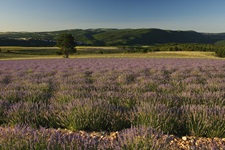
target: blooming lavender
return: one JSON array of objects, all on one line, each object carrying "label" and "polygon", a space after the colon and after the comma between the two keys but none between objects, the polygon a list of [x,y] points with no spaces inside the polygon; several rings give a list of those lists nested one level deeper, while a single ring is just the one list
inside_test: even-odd
[{"label": "blooming lavender", "polygon": [[[84,59],[75,59],[27,60],[10,60],[0,61],[0,127],[6,127],[27,126],[33,130],[38,130],[42,127],[56,129],[60,128],[75,131],[83,130],[90,131],[119,131],[133,127],[143,126],[165,133],[179,135],[188,135],[212,137],[225,137],[225,92],[225,63],[223,59],[154,59],[134,58]],[[51,147],[43,136],[43,147]],[[139,140],[130,138],[134,141]],[[92,148],[97,149],[96,145]]]}]

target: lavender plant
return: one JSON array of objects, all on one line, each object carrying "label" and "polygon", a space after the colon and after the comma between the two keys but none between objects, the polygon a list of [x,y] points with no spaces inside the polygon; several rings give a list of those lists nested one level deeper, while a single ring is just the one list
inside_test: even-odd
[{"label": "lavender plant", "polygon": [[183,116],[187,119],[186,120],[185,124],[188,130],[190,135],[194,135],[208,137],[225,137],[225,130],[224,125],[225,127],[225,122],[223,118],[225,117],[225,108],[223,107],[221,108],[217,106],[217,107],[212,108],[202,105],[187,105],[189,106],[184,106],[185,115]]},{"label": "lavender plant", "polygon": [[152,127],[155,129],[164,131],[166,133],[171,133],[176,134],[180,132],[180,120],[179,111],[175,109],[169,108],[164,105],[155,103],[148,103],[144,102],[146,103],[141,103],[140,105],[134,113],[136,118],[133,124],[138,125],[143,125]]},{"label": "lavender plant", "polygon": [[163,133],[161,132],[159,132],[149,127],[139,126],[141,127],[132,127],[129,129],[123,130],[118,136],[118,143],[116,143],[114,148],[117,149],[121,149],[128,150],[126,149],[133,150],[137,149],[150,150],[164,150],[169,149],[169,145],[170,137],[168,136],[165,138],[161,138],[163,137]]},{"label": "lavender plant", "polygon": [[[128,114],[123,110],[121,109],[123,108],[111,107],[106,101],[102,100],[92,101],[94,100],[89,99],[85,99],[81,101],[79,100],[81,99],[76,99],[65,105],[60,104],[56,104],[53,106],[54,112],[50,115],[55,118],[56,118],[58,124],[65,128],[69,129],[73,131],[81,130],[96,131],[100,131],[104,130],[113,131],[121,130],[125,127],[130,127],[130,122]],[[61,112],[59,113],[54,113],[56,112]]]},{"label": "lavender plant", "polygon": [[4,113],[6,110],[7,112],[7,110],[10,106],[10,105],[7,101],[1,100],[0,101],[0,125],[4,124],[5,122],[6,117]]},{"label": "lavender plant", "polygon": [[40,103],[18,102],[20,103],[16,103],[10,106],[8,110],[4,112],[5,119],[4,117],[4,119],[7,124],[12,126],[17,125],[29,125],[35,127],[39,127],[44,126],[42,127],[47,127],[49,126],[45,116],[46,116],[48,107],[47,108],[46,104]]}]

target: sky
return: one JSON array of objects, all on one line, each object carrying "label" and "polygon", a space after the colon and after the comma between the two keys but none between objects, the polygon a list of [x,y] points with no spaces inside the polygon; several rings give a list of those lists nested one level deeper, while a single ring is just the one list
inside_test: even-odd
[{"label": "sky", "polygon": [[171,30],[191,30],[208,33],[218,33],[225,32],[225,0],[0,0],[0,32],[13,32],[24,31],[29,32],[52,31],[68,29],[85,29],[108,28],[117,28],[121,29],[128,28],[157,28]]}]

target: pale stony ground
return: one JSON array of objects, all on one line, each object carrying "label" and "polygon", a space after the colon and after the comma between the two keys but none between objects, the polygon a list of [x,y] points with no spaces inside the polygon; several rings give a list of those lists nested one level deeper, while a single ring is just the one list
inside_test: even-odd
[{"label": "pale stony ground", "polygon": [[[214,138],[200,137],[188,136],[184,136],[180,137],[172,135],[165,135],[158,140],[161,141],[165,141],[166,138],[168,143],[169,143],[169,148],[172,150],[176,150],[174,149],[181,150],[225,150],[225,138]],[[82,135],[82,136],[86,137],[90,137],[94,139],[92,140],[103,141],[101,140],[108,142],[113,143],[113,141],[118,139],[118,133],[120,132],[93,132],[79,131],[75,133]],[[68,132],[69,134],[73,134],[74,132],[67,130],[62,131],[64,132]]]}]

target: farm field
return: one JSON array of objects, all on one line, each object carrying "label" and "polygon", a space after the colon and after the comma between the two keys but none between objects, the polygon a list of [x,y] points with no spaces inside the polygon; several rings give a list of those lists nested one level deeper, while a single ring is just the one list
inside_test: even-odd
[{"label": "farm field", "polygon": [[[191,140],[189,148],[204,149],[224,149],[225,147],[225,74],[225,63],[224,59],[200,59],[199,53],[195,52],[156,52],[163,58],[142,58],[155,53],[140,54],[140,58],[89,58],[91,57],[76,59],[46,59],[24,60],[0,60],[0,149],[95,149],[180,149],[173,141],[175,137],[189,136],[187,137],[207,137],[211,142],[205,142],[199,143],[197,139]],[[138,57],[139,54],[108,54],[111,56],[132,55]],[[172,55],[178,54],[181,58],[164,58]],[[208,52],[204,52],[210,58],[214,56]],[[193,59],[193,54],[197,57]],[[95,135],[87,133],[97,133]]]},{"label": "farm field", "polygon": [[[152,52],[144,53],[140,52],[132,53],[127,53],[123,51],[125,50],[118,47],[106,47],[86,46],[77,46],[77,54],[70,55],[70,58],[125,58],[123,57],[130,58],[213,58],[222,59],[218,57],[217,58],[214,52],[210,52],[190,51],[168,51]],[[0,60],[9,59],[40,59],[61,58],[64,56],[56,54],[60,51],[58,47],[22,47],[4,46],[0,46],[1,51],[0,54]]]}]

